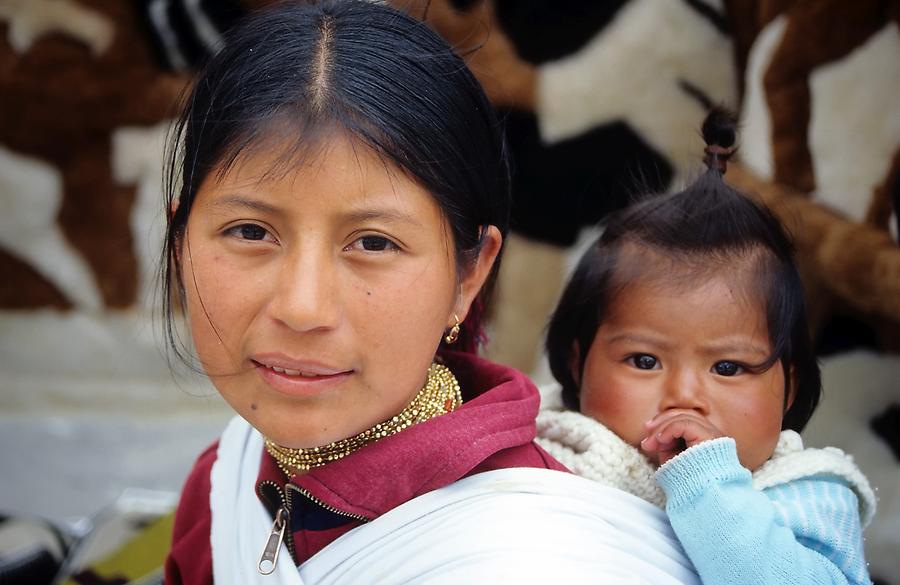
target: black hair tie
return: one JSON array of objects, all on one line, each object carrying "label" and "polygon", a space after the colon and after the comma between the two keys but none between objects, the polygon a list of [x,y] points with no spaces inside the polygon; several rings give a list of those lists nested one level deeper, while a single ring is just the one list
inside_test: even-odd
[{"label": "black hair tie", "polygon": [[727,163],[734,152],[734,147],[725,147],[715,144],[705,146],[704,151],[705,155],[703,159],[704,162],[710,170],[715,170],[724,175],[727,169]]}]

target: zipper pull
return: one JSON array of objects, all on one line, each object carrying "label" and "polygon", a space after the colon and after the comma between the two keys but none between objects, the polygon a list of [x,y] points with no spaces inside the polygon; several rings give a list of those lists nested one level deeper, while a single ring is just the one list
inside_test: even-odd
[{"label": "zipper pull", "polygon": [[281,546],[283,542],[287,521],[287,513],[283,507],[279,507],[270,533],[258,564],[258,570],[261,575],[268,575],[273,573],[276,567]]}]

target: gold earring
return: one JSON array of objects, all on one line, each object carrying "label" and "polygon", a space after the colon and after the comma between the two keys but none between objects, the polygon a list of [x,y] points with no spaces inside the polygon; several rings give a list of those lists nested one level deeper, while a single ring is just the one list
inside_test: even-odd
[{"label": "gold earring", "polygon": [[454,316],[456,323],[452,326],[447,334],[444,338],[444,340],[448,345],[452,344],[457,341],[460,333],[461,327],[461,323],[458,316],[455,313]]}]

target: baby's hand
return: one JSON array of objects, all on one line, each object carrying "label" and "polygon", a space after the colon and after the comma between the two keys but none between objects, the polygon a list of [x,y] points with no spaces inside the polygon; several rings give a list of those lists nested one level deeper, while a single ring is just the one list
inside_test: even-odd
[{"label": "baby's hand", "polygon": [[705,418],[692,410],[676,409],[670,409],[658,415],[646,423],[647,435],[640,443],[641,450],[649,457],[656,460],[658,465],[662,465],[684,450],[704,441],[725,436],[722,432]]}]

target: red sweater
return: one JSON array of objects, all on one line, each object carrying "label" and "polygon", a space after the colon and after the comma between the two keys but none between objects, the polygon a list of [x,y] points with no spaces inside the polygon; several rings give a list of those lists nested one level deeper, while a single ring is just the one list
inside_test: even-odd
[{"label": "red sweater", "polygon": [[[466,354],[448,352],[442,356],[462,387],[464,403],[458,410],[417,425],[366,447],[342,459],[287,480],[269,455],[264,452],[256,491],[273,516],[279,505],[290,510],[291,532],[286,542],[296,564],[302,563],[342,534],[422,494],[448,485],[466,476],[490,470],[517,467],[532,467],[568,471],[534,442],[536,416],[540,400],[536,388],[524,375],[512,369]],[[205,585],[212,583],[212,561],[210,543],[211,515],[209,505],[210,473],[217,451],[215,443],[201,454],[186,482],[176,515],[172,546],[165,568],[165,584]]]}]

